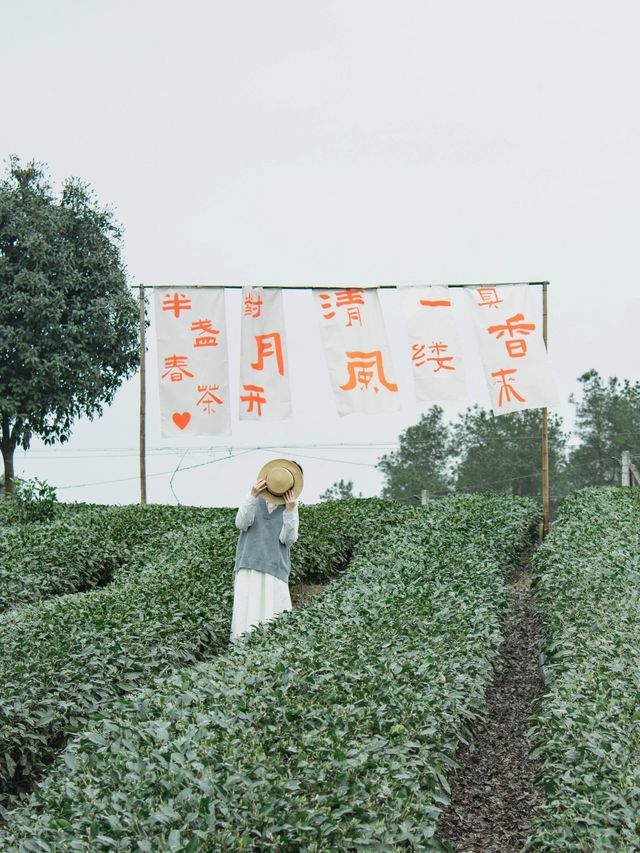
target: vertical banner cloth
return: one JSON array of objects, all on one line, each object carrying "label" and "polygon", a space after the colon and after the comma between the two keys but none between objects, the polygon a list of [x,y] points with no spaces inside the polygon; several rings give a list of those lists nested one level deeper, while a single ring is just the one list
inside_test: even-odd
[{"label": "vertical banner cloth", "polygon": [[480,351],[493,410],[496,415],[529,409],[558,405],[559,401],[556,387],[538,319],[531,303],[529,284],[516,284],[504,286],[465,287],[480,346]]},{"label": "vertical banner cloth", "polygon": [[468,398],[460,341],[450,291],[446,285],[417,287],[405,286],[397,288],[402,304],[408,329],[408,353],[411,360],[417,401],[454,400],[464,400]]},{"label": "vertical banner cloth", "polygon": [[230,432],[230,412],[227,343],[224,288],[167,288],[154,288],[154,302],[162,437],[173,437],[180,434],[199,435],[214,435]]},{"label": "vertical banner cloth", "polygon": [[239,416],[241,420],[282,420],[292,415],[285,333],[282,288],[244,287],[242,291],[241,308],[241,346]]},{"label": "vertical banner cloth", "polygon": [[314,295],[320,314],[321,336],[331,383],[339,416],[360,412],[373,413],[398,410],[400,406],[398,388],[393,376],[394,372],[379,300],[377,289],[341,289],[314,290]]}]

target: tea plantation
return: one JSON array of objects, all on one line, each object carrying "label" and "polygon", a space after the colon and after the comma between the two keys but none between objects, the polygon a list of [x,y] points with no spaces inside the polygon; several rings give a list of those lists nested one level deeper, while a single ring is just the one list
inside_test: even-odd
[{"label": "tea plantation", "polygon": [[[323,593],[229,645],[235,542],[234,510],[155,506],[60,505],[49,522],[16,524],[0,509],[0,851],[279,851],[454,850],[437,832],[461,746],[470,743],[486,711],[485,689],[495,673],[509,602],[507,583],[512,567],[530,553],[540,519],[537,505],[526,499],[489,494],[448,497],[419,508],[377,499],[353,499],[300,507],[300,540],[293,546],[291,584],[301,579],[328,582]],[[547,539],[533,554],[533,591],[544,629],[543,646],[549,686],[537,702],[528,733],[543,764],[538,783],[545,795],[525,848],[534,851],[638,851],[640,796],[640,667],[640,493],[627,489],[587,489],[568,497]]]},{"label": "tea plantation", "polygon": [[[179,509],[164,507],[87,508],[56,520],[48,539],[42,530],[18,531],[5,526],[3,561],[7,565],[12,544],[19,540],[26,570],[21,581],[5,582],[5,612],[0,618],[2,782],[5,801],[0,850],[329,850],[408,847],[438,849],[436,826],[458,745],[470,737],[471,724],[482,711],[484,688],[501,640],[506,571],[532,539],[539,513],[530,500],[470,495],[447,499],[419,509],[377,499],[343,501],[303,508],[292,577],[333,578],[323,595],[255,630],[230,648],[231,573],[236,536],[232,510]],[[75,548],[79,527],[102,543],[100,573],[91,564],[90,549]],[[64,560],[70,560],[73,580],[64,581]],[[48,581],[41,562],[49,560],[54,568]],[[84,591],[65,594],[69,583]]]},{"label": "tea plantation", "polygon": [[566,499],[551,535],[538,550],[533,561],[535,592],[545,627],[545,649],[551,686],[537,708],[531,735],[543,762],[542,785],[547,796],[527,849],[538,851],[636,851],[640,849],[640,489],[593,488],[580,491]]},{"label": "tea plantation", "polygon": [[[51,526],[4,530],[2,562],[9,565],[14,544],[20,540],[24,571],[17,572],[12,584],[4,581],[6,610],[0,617],[0,806],[5,793],[22,790],[63,745],[69,733],[83,728],[90,714],[124,693],[174,669],[218,653],[227,645],[232,607],[232,571],[237,531],[233,523],[234,511],[135,505],[129,507],[75,510]],[[346,565],[359,542],[366,538],[373,518],[382,526],[396,524],[412,510],[376,500],[346,504],[339,514],[329,506],[301,510],[300,542],[293,552],[291,580],[306,574],[327,579]],[[90,591],[41,599],[48,580],[46,566],[53,566],[48,590],[63,588],[64,564],[69,564],[73,580]],[[90,590],[98,577],[93,561],[99,561],[103,583],[106,551],[114,555],[109,584]],[[105,538],[96,555],[82,542],[85,534],[92,545]],[[31,604],[21,604],[30,593],[37,600]]]}]

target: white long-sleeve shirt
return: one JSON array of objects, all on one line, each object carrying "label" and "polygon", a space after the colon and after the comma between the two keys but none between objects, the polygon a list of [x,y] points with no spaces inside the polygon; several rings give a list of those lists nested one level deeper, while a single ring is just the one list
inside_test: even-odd
[{"label": "white long-sleeve shirt", "polygon": [[[282,529],[279,535],[280,542],[285,545],[290,545],[296,542],[298,537],[298,508],[297,501],[293,510],[284,509],[283,514],[283,524]],[[241,530],[247,530],[249,526],[253,523],[258,500],[263,499],[259,495],[254,497],[250,492],[239,508],[236,517],[235,524]],[[269,514],[279,505],[266,501],[265,500]]]}]

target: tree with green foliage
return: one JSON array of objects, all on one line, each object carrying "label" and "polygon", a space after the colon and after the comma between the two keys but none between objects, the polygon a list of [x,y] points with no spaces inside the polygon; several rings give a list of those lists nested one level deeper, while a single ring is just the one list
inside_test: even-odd
[{"label": "tree with green foliage", "polygon": [[74,420],[83,415],[102,414],[102,404],[111,402],[123,380],[136,373],[139,365],[139,306],[127,287],[126,271],[121,256],[121,233],[110,210],[99,207],[89,186],[74,178],[65,181],[58,198],[53,192],[41,164],[32,161],[23,167],[17,157],[10,158],[7,173],[0,183],[0,285],[3,296],[0,306],[0,434],[7,494],[13,491],[13,457],[16,446],[28,450],[32,435],[38,435],[45,444],[68,441]]},{"label": "tree with green foliage", "polygon": [[[352,480],[346,481],[342,479],[336,482],[320,495],[319,501],[326,501],[337,500],[355,497],[354,492],[354,484]],[[359,492],[358,497],[362,497],[362,492]]]},{"label": "tree with green foliage", "polygon": [[606,382],[594,368],[579,377],[582,395],[580,400],[573,393],[569,399],[576,407],[576,421],[575,432],[579,443],[570,450],[568,476],[572,489],[592,485],[619,485],[621,481],[621,453],[627,449],[640,464],[640,383],[611,377]]},{"label": "tree with green foliage", "polygon": [[[464,493],[492,492],[507,493],[521,496],[542,497],[542,409],[533,409],[497,416],[476,405],[468,408],[453,427],[454,441],[457,457],[455,479],[456,491]],[[552,510],[567,492],[566,473],[566,436],[563,431],[563,421],[559,415],[550,414],[548,418],[549,464],[550,485],[553,497]]]},{"label": "tree with green foliage", "polygon": [[420,503],[421,491],[426,489],[429,494],[444,494],[450,491],[452,483],[450,466],[453,450],[450,427],[445,421],[443,409],[435,404],[423,415],[418,423],[407,428],[400,436],[398,450],[384,455],[375,466],[384,473],[385,479],[381,494],[383,498],[400,500],[411,503]]}]

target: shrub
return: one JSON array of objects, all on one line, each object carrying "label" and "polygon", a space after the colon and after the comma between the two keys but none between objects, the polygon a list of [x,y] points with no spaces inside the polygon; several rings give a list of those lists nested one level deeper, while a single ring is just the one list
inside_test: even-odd
[{"label": "shrub", "polygon": [[10,520],[21,522],[27,522],[49,520],[53,519],[57,497],[55,487],[38,478],[26,479],[13,477],[14,492],[5,495],[6,511]]},{"label": "shrub", "polygon": [[[110,515],[109,529],[115,540],[104,547],[121,556],[126,544],[135,546],[135,561],[130,555],[109,586],[90,592],[66,595],[13,609],[0,616],[0,772],[0,792],[25,789],[65,742],[68,734],[82,728],[91,714],[114,698],[178,667],[217,653],[228,644],[233,591],[233,562],[238,532],[233,523],[234,510],[180,510],[164,507],[151,511],[126,508]],[[300,542],[292,547],[292,580],[310,574],[327,579],[344,568],[359,540],[366,541],[371,524],[387,525],[405,516],[410,509],[374,499],[347,501],[329,506],[300,508]],[[163,536],[149,536],[161,519]],[[140,520],[147,525],[140,531]]]},{"label": "shrub", "polygon": [[110,581],[116,571],[126,560],[130,550],[109,538],[105,514],[97,514],[90,522],[61,519],[49,523],[18,525],[0,528],[0,613],[10,608],[64,594],[96,588]]},{"label": "shrub", "polygon": [[551,533],[534,557],[534,590],[544,627],[544,647],[550,680],[549,691],[537,703],[530,735],[543,762],[539,781],[546,795],[526,849],[538,851],[637,851],[640,845],[640,663],[640,492],[632,489],[594,488],[580,491],[566,499]]},{"label": "shrub", "polygon": [[427,509],[410,509],[392,529],[372,524],[350,565],[319,598],[253,631],[216,659],[183,669],[111,704],[74,738],[31,796],[7,815],[7,828],[0,836],[3,849],[88,851],[120,849],[209,851],[226,850],[304,851],[374,849],[445,849],[434,839],[437,814],[447,799],[447,778],[459,742],[469,739],[471,723],[483,712],[484,692],[501,639],[501,618],[507,606],[505,570],[529,541],[539,519],[531,501],[500,496],[467,496],[432,502]]},{"label": "shrub", "polygon": [[0,528],[0,612],[16,606],[70,593],[89,590],[105,585],[119,573],[133,573],[166,551],[165,539],[194,524],[200,524],[204,532],[232,522],[231,510],[149,505],[111,506],[68,504],[57,506],[55,520],[48,523],[18,523]]},{"label": "shrub", "polygon": [[[175,540],[189,529],[196,538],[209,536],[223,528],[231,534],[225,554],[226,559],[233,559],[235,509],[146,505],[104,506],[92,504],[66,504],[57,506],[55,522],[19,524],[0,526],[0,613],[12,607],[78,591],[88,591],[131,576],[181,547]],[[373,514],[381,525],[396,519],[405,509],[377,499],[343,501],[339,512],[319,506],[300,507],[300,539],[293,549],[291,578],[294,582],[301,574],[326,578],[326,566],[346,565],[360,529],[368,524],[368,514]],[[344,515],[358,519],[357,525],[347,529]],[[343,532],[339,537],[331,536],[331,526]]]}]

